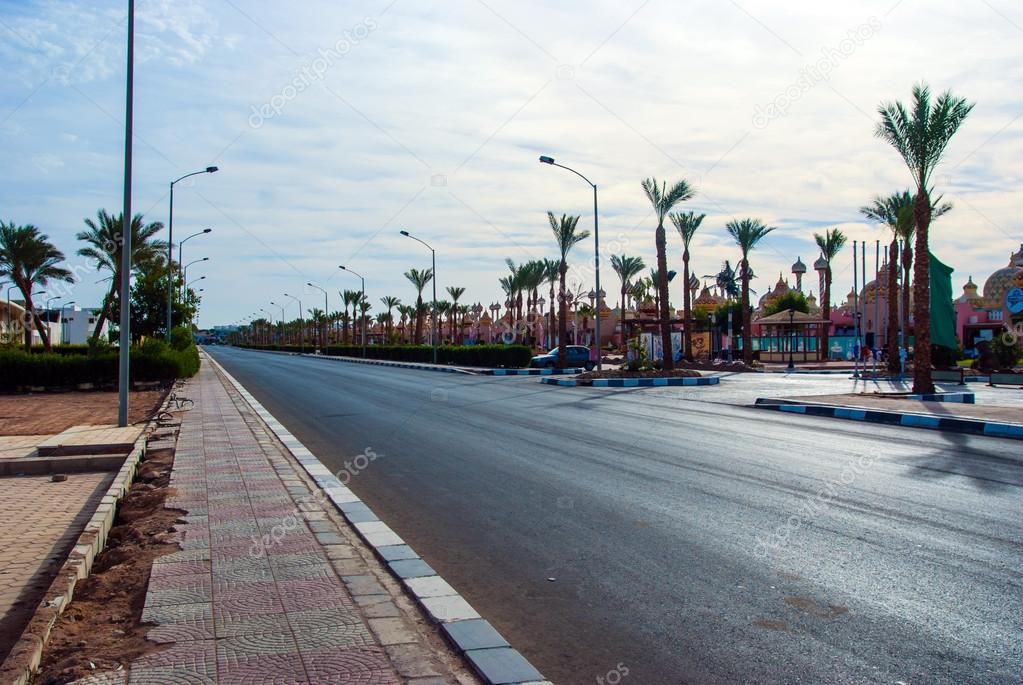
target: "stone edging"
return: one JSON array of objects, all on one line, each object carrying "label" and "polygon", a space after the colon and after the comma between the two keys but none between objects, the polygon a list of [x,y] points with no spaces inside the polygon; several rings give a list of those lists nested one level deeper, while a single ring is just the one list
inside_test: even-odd
[{"label": "stone edging", "polygon": [[897,426],[913,427],[1023,440],[1023,426],[972,419],[933,416],[924,414],[875,410],[827,405],[802,404],[784,400],[765,398],[758,398],[754,406],[758,408],[813,416],[871,422]]},{"label": "stone edging", "polygon": [[142,432],[72,548],[19,639],[0,668],[0,682],[15,685],[26,685],[40,666],[43,652],[56,621],[72,601],[77,583],[89,576],[95,558],[102,552],[116,516],[118,505],[133,484],[139,463],[144,457],[148,439],[157,425],[157,417],[169,407],[169,395]]},{"label": "stone edging", "polygon": [[204,354],[205,359],[227,379],[333,504],[432,621],[440,626],[444,634],[488,685],[550,685],[537,670],[516,650],[459,594],[407,544],[325,466],[210,355]]},{"label": "stone edging", "polygon": [[536,376],[559,375],[569,375],[581,373],[585,370],[582,368],[552,368],[500,369],[487,369],[477,372],[481,375],[500,376]]},{"label": "stone edging", "polygon": [[541,383],[563,387],[656,387],[679,386],[701,386],[716,385],[720,383],[720,377],[712,376],[708,377],[643,378],[621,378],[582,380],[572,379],[553,379],[545,378],[539,379]]}]

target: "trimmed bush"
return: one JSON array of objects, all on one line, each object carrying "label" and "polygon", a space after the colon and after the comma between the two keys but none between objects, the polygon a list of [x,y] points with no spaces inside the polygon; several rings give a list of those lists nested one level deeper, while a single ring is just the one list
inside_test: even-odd
[{"label": "trimmed bush", "polygon": [[[0,351],[0,391],[10,392],[29,387],[72,387],[80,384],[89,383],[99,386],[116,386],[118,379],[118,352],[114,349],[95,354],[26,353],[18,350]],[[182,350],[169,350],[161,340],[158,345],[145,345],[131,350],[130,373],[132,381],[149,382],[155,381],[166,382],[176,379],[193,376],[199,369],[198,352],[194,345]]]},{"label": "trimmed bush", "polygon": [[[527,366],[533,355],[531,348],[521,345],[496,345],[446,346],[438,346],[437,361],[440,364],[494,368],[517,368]],[[394,361],[425,363],[433,363],[433,347],[425,345],[374,345],[366,347],[366,358]],[[362,357],[362,347],[355,345],[330,345],[325,349],[325,354],[337,356]],[[301,347],[294,345],[273,346],[263,345],[238,345],[252,349],[273,350],[298,352]]]},{"label": "trimmed bush", "polygon": [[[63,356],[84,355],[89,354],[90,346],[86,344],[65,344],[61,345],[52,345],[50,353]],[[42,345],[33,345],[31,349],[32,354],[48,354]]]}]

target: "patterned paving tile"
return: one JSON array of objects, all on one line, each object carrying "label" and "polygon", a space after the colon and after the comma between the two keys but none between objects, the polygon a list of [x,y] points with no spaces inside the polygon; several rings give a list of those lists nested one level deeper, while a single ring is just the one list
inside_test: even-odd
[{"label": "patterned paving tile", "polygon": [[319,578],[304,580],[277,581],[277,588],[286,611],[290,612],[329,607],[353,607],[354,604],[344,589],[340,580],[335,577],[331,578]]},{"label": "patterned paving tile", "polygon": [[253,685],[264,684],[283,685],[313,683],[318,685],[321,681],[309,678],[305,665],[298,653],[280,654],[265,654],[250,656],[222,655],[218,653],[219,685]]},{"label": "patterned paving tile", "polygon": [[380,647],[364,647],[341,650],[324,650],[323,652],[303,653],[302,659],[309,674],[310,682],[320,685],[400,685],[401,682],[391,667],[385,652]]}]

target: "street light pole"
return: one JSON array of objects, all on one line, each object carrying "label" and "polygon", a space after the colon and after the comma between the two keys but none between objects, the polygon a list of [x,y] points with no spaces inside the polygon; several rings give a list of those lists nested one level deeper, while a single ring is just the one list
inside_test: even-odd
[{"label": "street light pole", "polygon": [[[361,281],[361,296],[359,306],[360,312],[362,303],[365,299],[365,280],[362,275],[340,264],[339,268],[359,277]],[[366,358],[367,354],[366,345],[366,322],[362,319],[363,315],[360,313],[360,322],[362,345],[362,357]],[[436,361],[436,354],[435,356],[435,363]]]},{"label": "street light pole", "polygon": [[795,310],[790,308],[789,313],[790,324],[789,335],[789,357],[787,370],[790,374],[795,371],[793,351],[794,343],[793,337],[794,319]]},{"label": "street light pole", "polygon": [[436,325],[437,321],[437,310],[436,287],[437,283],[436,260],[436,254],[434,248],[424,241],[417,237],[412,235],[407,230],[402,230],[399,234],[413,239],[419,242],[425,246],[431,251],[432,259],[432,276],[433,290],[431,320],[431,340],[433,347],[433,363],[437,365],[438,353],[437,351],[438,345]]},{"label": "street light pole", "polygon": [[209,257],[205,257],[200,259],[194,260],[188,264],[183,267],[182,285],[182,289],[184,289],[184,285],[187,281],[187,271],[188,267],[196,263],[207,261],[209,260]]},{"label": "street light pole", "polygon": [[286,335],[284,326],[285,312],[284,306],[278,304],[272,301],[271,300],[270,304],[277,307],[281,310],[281,317],[279,322],[281,331],[281,339],[286,345]]},{"label": "street light pole", "polygon": [[324,301],[323,324],[321,330],[322,335],[321,336],[324,353],[326,353],[327,344],[326,327],[329,308],[328,301],[328,294],[326,290],[309,282],[306,284],[324,293]]},{"label": "street light pole", "polygon": [[184,278],[181,268],[183,261],[182,255],[184,242],[185,242],[194,237],[212,232],[212,228],[207,228],[199,232],[191,234],[179,242],[178,247],[179,283],[179,299],[182,295],[182,293]]},{"label": "street light pole", "polygon": [[[170,182],[168,229],[167,272],[168,283],[167,290],[166,335],[166,340],[170,342],[172,324],[173,284],[170,276],[173,262],[173,224],[174,190],[175,184],[189,177],[205,173],[213,173],[219,170],[217,166],[210,166],[202,170],[186,174]],[[126,216],[125,242],[127,242],[127,227],[130,227],[130,217]]]},{"label": "street light pole", "polygon": [[284,292],[284,296],[296,301],[299,309],[300,335],[300,352],[304,354],[304,318],[301,300]]},{"label": "street light pole", "polygon": [[[572,168],[556,163],[553,157],[545,156],[539,156],[539,162],[562,168],[575,174],[584,180],[593,189],[594,223],[594,258],[595,280],[595,291],[598,295],[597,299],[595,319],[595,331],[597,354],[597,370],[602,371],[601,330],[601,321],[600,298],[601,289],[600,284],[600,263],[597,186],[586,177]],[[559,345],[564,343],[559,341]]]},{"label": "street light pole", "polygon": [[[132,270],[131,211],[133,117],[134,35],[134,0],[128,0],[126,95],[125,116],[125,140],[122,225],[122,263],[120,290],[120,298],[118,398],[118,425],[125,428],[128,424],[129,410],[128,404],[130,347],[130,279]],[[171,266],[168,260],[168,273]],[[170,332],[168,327],[168,342]]]},{"label": "street light pole", "polygon": [[65,332],[65,318],[64,313],[66,309],[72,305],[76,304],[76,301],[69,301],[71,302],[64,303],[61,308],[60,319],[60,344],[64,344]]}]

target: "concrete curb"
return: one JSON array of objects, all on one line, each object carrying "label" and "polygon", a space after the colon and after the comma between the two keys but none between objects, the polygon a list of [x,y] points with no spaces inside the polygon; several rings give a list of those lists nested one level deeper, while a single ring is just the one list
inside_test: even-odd
[{"label": "concrete curb", "polygon": [[935,393],[915,394],[903,396],[904,399],[923,401],[975,404],[975,394],[966,392],[939,392]]},{"label": "concrete curb", "polygon": [[[116,516],[118,506],[133,484],[139,463],[145,455],[148,439],[159,422],[154,417],[147,424],[109,486],[48,589],[43,599],[0,668],[0,682],[21,685],[29,683],[40,665],[44,649],[55,624],[72,600],[78,582],[89,577],[94,560],[103,550]],[[169,405],[169,394],[155,416],[159,416]]]},{"label": "concrete curb", "polygon": [[631,378],[580,380],[576,379],[551,379],[545,378],[539,379],[541,383],[563,387],[657,387],[680,386],[703,386],[716,385],[720,383],[720,377],[713,376],[709,377],[648,378]]},{"label": "concrete curb", "polygon": [[813,416],[871,422],[897,426],[912,427],[1014,439],[1023,439],[1023,425],[1019,425],[960,418],[944,417],[916,413],[873,410],[827,405],[803,404],[786,400],[767,398],[758,398],[754,406],[758,408]]},{"label": "concrete curb", "polygon": [[431,620],[439,626],[446,637],[488,685],[551,685],[519,652],[511,647],[490,623],[486,620],[431,567],[323,464],[210,355],[204,355],[206,360],[224,376],[287,449],[366,544],[372,548],[381,561]]}]

